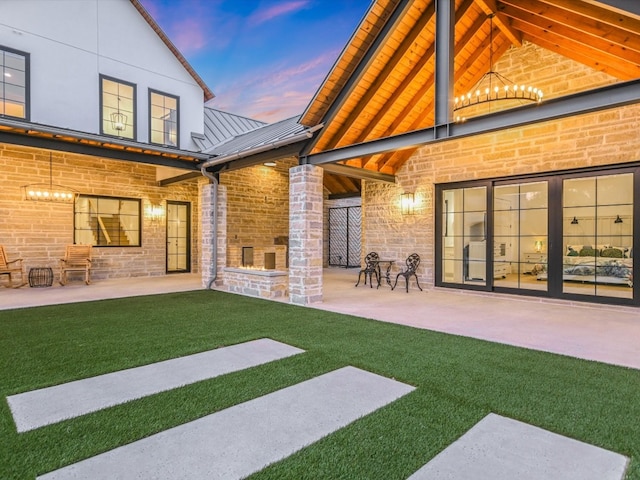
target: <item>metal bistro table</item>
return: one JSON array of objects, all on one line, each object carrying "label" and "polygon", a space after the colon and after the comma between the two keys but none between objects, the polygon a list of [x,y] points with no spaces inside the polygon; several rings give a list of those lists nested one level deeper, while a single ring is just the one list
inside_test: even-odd
[{"label": "metal bistro table", "polygon": [[[381,284],[382,278],[386,279],[387,284],[391,287],[391,282],[390,273],[392,265],[395,263],[395,260],[380,260],[376,260],[371,262],[377,264],[378,274],[378,283],[377,288],[379,288]],[[381,269],[381,265],[383,268],[386,264],[386,269],[383,275]]]}]

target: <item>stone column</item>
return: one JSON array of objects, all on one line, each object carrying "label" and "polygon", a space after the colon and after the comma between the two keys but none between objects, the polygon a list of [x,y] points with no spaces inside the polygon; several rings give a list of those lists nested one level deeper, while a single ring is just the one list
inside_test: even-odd
[{"label": "stone column", "polygon": [[213,266],[214,248],[217,248],[217,276],[215,282],[216,287],[222,285],[223,273],[223,269],[226,265],[227,237],[227,191],[225,186],[217,186],[218,205],[217,210],[217,243],[214,238],[214,217],[213,210],[215,205],[214,198],[214,192],[215,186],[211,183],[202,183],[200,187],[201,217],[202,246],[201,251],[201,261],[202,285],[204,288],[208,287],[216,272]]},{"label": "stone column", "polygon": [[289,297],[292,304],[306,305],[322,301],[322,288],[323,270],[322,266],[323,238],[323,168],[312,165],[300,165],[290,169],[289,183]]}]

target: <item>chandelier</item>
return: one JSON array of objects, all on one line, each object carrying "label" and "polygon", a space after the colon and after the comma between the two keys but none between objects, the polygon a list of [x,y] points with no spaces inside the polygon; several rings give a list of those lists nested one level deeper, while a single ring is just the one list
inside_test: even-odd
[{"label": "chandelier", "polygon": [[521,104],[532,103],[541,103],[543,95],[543,91],[530,85],[514,83],[499,73],[493,70],[493,21],[494,13],[488,16],[490,23],[490,65],[489,69],[466,95],[455,97],[453,110],[456,122],[466,121],[464,114],[470,107],[499,101],[514,101]]},{"label": "chandelier", "polygon": [[64,203],[73,203],[78,193],[71,189],[60,185],[56,185],[52,183],[52,155],[50,151],[49,160],[49,184],[39,183],[29,184],[21,187],[23,191],[23,197],[25,200],[36,201],[42,201]]},{"label": "chandelier", "polygon": [[127,116],[120,111],[120,98],[118,95],[117,100],[117,111],[110,114],[111,120],[112,128],[119,132],[125,130],[127,123]]}]

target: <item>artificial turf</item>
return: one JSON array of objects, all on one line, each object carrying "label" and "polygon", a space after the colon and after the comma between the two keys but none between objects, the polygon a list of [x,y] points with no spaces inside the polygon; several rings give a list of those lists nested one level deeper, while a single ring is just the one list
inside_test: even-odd
[{"label": "artificial turf", "polygon": [[405,479],[491,411],[631,457],[626,479],[640,480],[640,371],[482,341],[214,291],[189,292],[23,309],[0,311],[0,389],[4,396],[260,338],[268,337],[306,350],[304,354],[198,383],[20,434],[16,430],[5,398],[0,404],[0,479],[28,479],[228,407],[350,364],[418,387],[414,392],[252,476],[251,479]]}]

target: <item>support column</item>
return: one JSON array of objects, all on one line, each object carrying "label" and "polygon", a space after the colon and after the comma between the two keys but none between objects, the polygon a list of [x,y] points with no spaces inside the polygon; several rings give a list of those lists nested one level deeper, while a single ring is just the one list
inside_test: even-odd
[{"label": "support column", "polygon": [[300,165],[290,169],[289,182],[289,296],[291,304],[306,305],[322,301],[322,290],[323,270],[322,266],[323,238],[323,168],[312,165]]},{"label": "support column", "polygon": [[[200,187],[201,231],[201,259],[200,263],[202,278],[202,285],[205,289],[210,286],[210,282],[216,277],[214,284],[218,286],[222,285],[223,269],[226,265],[227,237],[227,190],[225,186],[215,185],[211,183],[202,183]],[[214,209],[216,205],[214,196],[217,189],[217,229],[214,225],[215,218]],[[214,267],[214,260],[217,264],[217,271]]]}]

